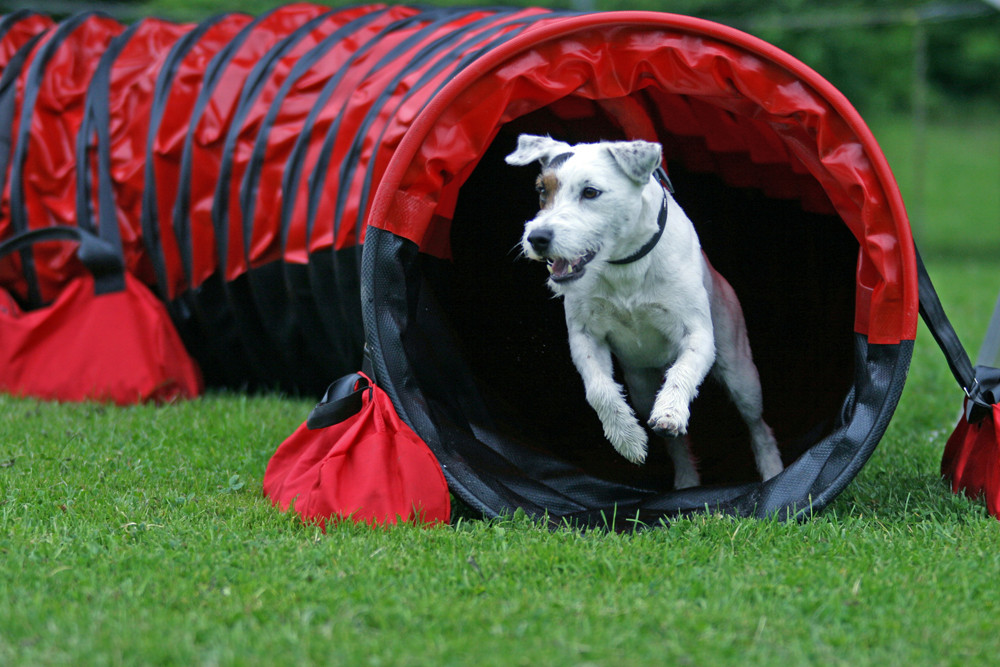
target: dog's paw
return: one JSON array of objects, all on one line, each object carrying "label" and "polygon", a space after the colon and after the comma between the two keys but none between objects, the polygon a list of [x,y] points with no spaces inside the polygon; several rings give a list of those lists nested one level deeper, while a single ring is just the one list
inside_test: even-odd
[{"label": "dog's paw", "polygon": [[648,449],[646,432],[635,419],[622,419],[611,428],[605,427],[605,434],[607,438],[618,452],[629,461],[636,464],[641,464],[645,461]]},{"label": "dog's paw", "polygon": [[684,470],[678,469],[675,473],[674,486],[675,490],[679,490],[696,487],[700,485],[700,476],[697,471],[692,469],[688,470]]},{"label": "dog's paw", "polygon": [[784,468],[780,455],[776,448],[757,455],[757,466],[763,481],[766,481],[776,476],[782,472]]},{"label": "dog's paw", "polygon": [[763,481],[767,481],[781,473],[784,469],[780,451],[772,431],[761,419],[758,423],[750,424],[751,432],[751,441],[757,468]]},{"label": "dog's paw", "polygon": [[660,436],[671,437],[678,437],[686,434],[690,414],[688,406],[683,404],[681,406],[660,410],[655,408],[649,419],[648,424],[652,430]]}]

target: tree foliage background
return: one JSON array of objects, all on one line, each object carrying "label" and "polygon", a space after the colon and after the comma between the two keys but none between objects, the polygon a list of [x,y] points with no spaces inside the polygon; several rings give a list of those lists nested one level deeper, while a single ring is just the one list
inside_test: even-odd
[{"label": "tree foliage background", "polygon": [[[425,0],[420,4],[449,5],[491,4],[530,5],[586,10],[619,10],[638,9],[674,12],[713,20],[743,29],[781,48],[807,63],[847,95],[863,113],[908,112],[913,104],[915,82],[925,79],[928,110],[941,116],[960,108],[962,112],[992,115],[1000,111],[1000,1],[923,0],[770,0],[766,4],[751,0],[498,0]],[[92,7],[103,10],[127,22],[151,15],[189,22],[220,12],[239,11],[257,14],[284,2],[277,0],[0,0],[0,9],[7,11],[20,6],[60,16]],[[925,43],[926,74],[919,77],[916,70],[921,42]],[[327,6],[358,4],[353,0],[326,0]]]}]

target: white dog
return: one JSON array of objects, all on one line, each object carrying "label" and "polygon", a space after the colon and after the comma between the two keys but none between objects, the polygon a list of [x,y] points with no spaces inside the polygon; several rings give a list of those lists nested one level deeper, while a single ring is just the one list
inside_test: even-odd
[{"label": "white dog", "polygon": [[549,263],[549,288],[563,297],[572,359],[583,380],[588,401],[601,420],[606,438],[627,460],[641,464],[647,456],[647,433],[626,401],[624,389],[614,380],[612,354],[617,358],[635,410],[657,434],[668,438],[668,450],[674,464],[676,489],[699,485],[700,479],[686,437],[691,402],[710,369],[721,382],[749,427],[757,468],[765,481],[784,469],[775,439],[762,417],[762,395],[758,373],[752,358],[741,307],[731,286],[705,259],[692,223],[670,195],[661,168],[662,150],[659,144],[639,141],[569,145],[546,136],[520,135],[517,149],[505,159],[509,165],[526,165],[538,160],[543,168],[536,184],[542,210],[526,224],[521,244],[527,257]]}]

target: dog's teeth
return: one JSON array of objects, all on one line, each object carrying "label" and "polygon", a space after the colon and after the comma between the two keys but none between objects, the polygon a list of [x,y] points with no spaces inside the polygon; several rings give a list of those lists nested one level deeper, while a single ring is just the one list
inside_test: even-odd
[{"label": "dog's teeth", "polygon": [[553,263],[551,261],[547,263],[547,268],[549,273],[552,274],[554,271]]}]

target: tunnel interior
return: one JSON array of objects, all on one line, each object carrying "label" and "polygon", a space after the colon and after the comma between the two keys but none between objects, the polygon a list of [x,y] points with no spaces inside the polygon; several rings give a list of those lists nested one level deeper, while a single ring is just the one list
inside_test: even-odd
[{"label": "tunnel interior", "polygon": [[[682,104],[699,112],[699,101],[646,90],[631,95],[628,106],[571,98],[539,109],[503,125],[462,187],[451,223],[451,260],[429,259],[425,275],[441,317],[461,359],[469,389],[489,416],[488,437],[491,447],[525,451],[564,462],[597,479],[666,492],[672,487],[673,471],[662,440],[651,434],[647,463],[636,467],[617,454],[605,439],[597,417],[585,400],[582,382],[570,359],[562,303],[548,292],[545,266],[521,257],[518,242],[525,222],[537,212],[536,167],[508,167],[503,158],[514,149],[519,133],[547,134],[570,143],[635,138],[637,128],[663,145],[665,162],[677,199],[692,220],[711,263],[731,282],[743,306],[753,354],[761,376],[766,421],[773,427],[786,466],[832,429],[854,379],[853,328],[858,243],[810,176],[793,163],[756,163],[752,151],[731,151],[711,132],[671,126],[669,111]],[[730,485],[758,481],[746,429],[721,388],[709,377],[693,403],[689,433],[704,485]],[[716,109],[715,114],[731,125],[732,113]]]}]

